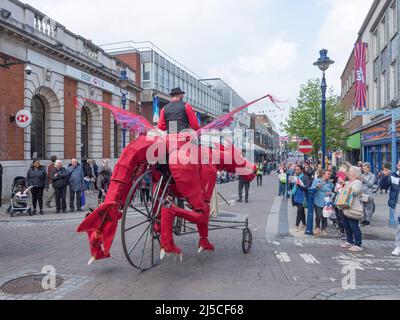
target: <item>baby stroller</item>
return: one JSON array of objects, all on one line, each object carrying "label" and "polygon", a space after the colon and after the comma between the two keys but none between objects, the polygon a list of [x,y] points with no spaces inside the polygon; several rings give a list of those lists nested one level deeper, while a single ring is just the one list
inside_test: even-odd
[{"label": "baby stroller", "polygon": [[29,194],[31,187],[27,189],[27,180],[23,177],[16,177],[13,184],[12,189],[12,193],[9,206],[6,213],[11,215],[11,217],[14,217],[15,213],[28,213],[31,217],[33,212],[30,206]]}]

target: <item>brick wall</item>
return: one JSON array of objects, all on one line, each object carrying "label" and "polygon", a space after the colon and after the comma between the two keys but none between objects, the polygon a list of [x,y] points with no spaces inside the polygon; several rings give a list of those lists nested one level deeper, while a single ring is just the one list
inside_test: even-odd
[{"label": "brick wall", "polygon": [[[110,126],[111,113],[110,111],[102,107],[103,111],[102,127],[103,147],[103,158],[107,158],[105,159],[111,158],[111,151],[110,144],[111,146],[110,130],[111,124]],[[112,97],[111,93],[103,92],[103,102],[110,104],[112,103]]]},{"label": "brick wall", "polygon": [[24,129],[19,128],[15,123],[10,123],[10,116],[15,116],[18,111],[24,108],[24,65],[14,65],[10,69],[0,68],[0,124],[1,128],[0,143],[0,160],[24,160]]},{"label": "brick wall", "polygon": [[[345,109],[345,110],[349,110],[353,108],[354,108],[356,88],[355,89],[355,84],[354,82],[349,90],[342,99],[341,102]],[[342,81],[342,88],[344,87],[347,80],[354,70],[355,65],[354,52],[353,52],[343,73],[343,75],[341,79]],[[362,126],[362,117],[356,117],[346,124],[346,129],[348,127],[349,131],[354,131]]]},{"label": "brick wall", "polygon": [[140,57],[139,53],[132,52],[132,53],[121,54],[116,56],[119,59],[126,64],[132,69],[135,71],[136,77],[135,82],[138,84],[142,83],[141,82],[141,74]]},{"label": "brick wall", "polygon": [[64,78],[64,157],[67,159],[71,159],[76,157],[76,109],[74,102],[74,98],[77,93],[77,82],[74,80],[68,78]]}]

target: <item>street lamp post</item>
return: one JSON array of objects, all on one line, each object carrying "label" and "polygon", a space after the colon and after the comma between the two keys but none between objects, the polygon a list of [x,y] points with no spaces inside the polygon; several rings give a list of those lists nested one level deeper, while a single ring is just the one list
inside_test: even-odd
[{"label": "street lamp post", "polygon": [[328,69],[330,65],[334,64],[334,61],[330,59],[327,55],[329,50],[323,49],[320,52],[320,58],[313,64],[316,66],[323,72],[322,85],[321,83],[322,97],[322,163],[323,169],[326,169],[326,95],[327,85],[326,80],[325,73]]},{"label": "street lamp post", "polygon": [[[120,90],[122,95],[121,102],[123,110],[126,110],[127,100],[127,90],[126,90],[129,84],[129,80],[127,77],[127,72],[124,68],[123,70],[121,70],[120,80],[120,84],[122,89]],[[126,131],[127,131],[124,127],[123,130],[123,149],[125,149],[126,145]]]}]

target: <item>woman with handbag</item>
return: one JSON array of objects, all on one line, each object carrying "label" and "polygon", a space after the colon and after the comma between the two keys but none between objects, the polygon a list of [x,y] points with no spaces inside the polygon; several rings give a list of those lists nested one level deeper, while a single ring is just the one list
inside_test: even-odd
[{"label": "woman with handbag", "polygon": [[321,169],[319,170],[317,178],[313,182],[311,189],[316,189],[314,197],[314,206],[316,221],[316,228],[314,232],[315,236],[323,235],[325,236],[329,234],[326,231],[328,224],[328,219],[323,216],[323,211],[326,203],[325,200],[326,196],[330,197],[333,189],[333,185],[330,181],[331,173],[332,172]]},{"label": "woman with handbag", "polygon": [[279,170],[278,169],[279,179],[279,197],[284,197],[286,196],[287,184],[287,172],[286,168],[284,164],[281,164]]},{"label": "woman with handbag", "polygon": [[362,234],[360,226],[360,221],[362,220],[364,213],[362,201],[363,185],[362,180],[362,172],[360,168],[356,167],[351,167],[348,173],[349,180],[343,189],[347,189],[349,192],[349,198],[348,207],[343,209],[343,221],[346,232],[347,242],[343,243],[341,247],[355,253],[363,251],[362,244]]},{"label": "woman with handbag", "polygon": [[307,202],[307,194],[311,184],[308,178],[304,173],[304,168],[298,164],[295,168],[295,176],[292,181],[294,185],[292,191],[292,198],[293,204],[297,207],[297,211],[296,226],[298,232],[303,231],[300,228],[300,223],[304,224],[303,225],[303,229],[304,231],[306,227],[306,222],[305,205]]}]

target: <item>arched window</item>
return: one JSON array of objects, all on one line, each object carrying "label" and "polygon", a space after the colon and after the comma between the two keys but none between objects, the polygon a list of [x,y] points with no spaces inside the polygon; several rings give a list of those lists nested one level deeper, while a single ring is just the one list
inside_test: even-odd
[{"label": "arched window", "polygon": [[31,158],[45,158],[45,106],[43,102],[39,96],[34,96],[32,100],[31,107],[32,118],[31,131]]},{"label": "arched window", "polygon": [[81,157],[82,159],[89,158],[89,152],[88,148],[89,146],[89,118],[87,110],[84,107],[81,112]]}]

